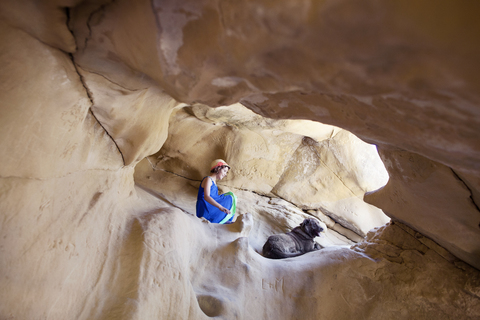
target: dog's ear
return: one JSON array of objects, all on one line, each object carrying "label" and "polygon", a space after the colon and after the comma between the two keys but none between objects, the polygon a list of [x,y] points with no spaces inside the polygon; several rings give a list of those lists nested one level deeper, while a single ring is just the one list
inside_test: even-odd
[{"label": "dog's ear", "polygon": [[301,229],[304,230],[305,230],[305,228],[309,225],[309,221],[308,219],[304,219],[300,225]]},{"label": "dog's ear", "polygon": [[308,234],[310,234],[311,230],[314,226],[312,224],[311,219],[308,218],[304,220],[301,225],[301,229]]}]

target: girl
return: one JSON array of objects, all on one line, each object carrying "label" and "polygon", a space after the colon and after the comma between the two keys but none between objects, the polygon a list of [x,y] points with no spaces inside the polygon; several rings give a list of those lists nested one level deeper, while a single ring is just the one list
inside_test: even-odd
[{"label": "girl", "polygon": [[223,224],[232,222],[236,209],[236,204],[237,200],[235,195],[231,192],[219,195],[216,181],[224,178],[227,174],[230,168],[230,167],[223,159],[217,159],[212,163],[209,176],[207,176],[203,179],[199,188],[196,205],[196,213],[199,218],[203,217],[213,223]]}]

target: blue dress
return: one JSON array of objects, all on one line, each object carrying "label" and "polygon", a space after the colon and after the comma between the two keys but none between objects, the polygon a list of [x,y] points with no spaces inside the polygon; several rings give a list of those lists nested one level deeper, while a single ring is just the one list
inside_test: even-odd
[{"label": "blue dress", "polygon": [[[205,177],[201,182],[198,192],[196,206],[196,214],[199,218],[203,217],[209,221],[213,223],[223,223],[233,220],[233,213],[230,219],[223,221],[228,215],[209,203],[204,199],[204,189],[202,185],[204,179],[210,177]],[[218,203],[224,207],[231,210],[233,207],[233,197],[228,194],[218,194],[218,188],[215,182],[212,179],[212,184],[210,190],[210,196]]]}]

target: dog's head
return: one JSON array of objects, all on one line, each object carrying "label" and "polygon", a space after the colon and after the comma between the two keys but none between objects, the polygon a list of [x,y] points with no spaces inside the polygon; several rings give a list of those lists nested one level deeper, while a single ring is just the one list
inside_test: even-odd
[{"label": "dog's head", "polygon": [[324,230],[316,219],[310,218],[306,218],[301,224],[300,226],[303,231],[308,235],[312,237],[312,239],[318,236],[320,236],[320,233]]}]

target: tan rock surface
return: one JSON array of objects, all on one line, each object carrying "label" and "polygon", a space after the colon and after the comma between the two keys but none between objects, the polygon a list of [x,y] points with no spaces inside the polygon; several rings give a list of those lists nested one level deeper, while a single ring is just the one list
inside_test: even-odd
[{"label": "tan rock surface", "polygon": [[[2,98],[0,102],[1,158],[0,210],[2,217],[0,224],[1,243],[0,276],[1,319],[54,319],[87,318],[101,299],[103,305],[108,306],[120,290],[108,281],[123,271],[126,261],[117,259],[125,242],[120,241],[127,235],[132,202],[136,199],[133,178],[133,168],[123,168],[122,158],[115,144],[90,112],[90,101],[69,56],[38,41],[25,32],[0,21],[0,76]],[[147,208],[149,204],[138,202],[139,208]]]},{"label": "tan rock surface", "polygon": [[[382,187],[386,184],[388,177],[375,148],[363,142],[350,133],[335,127],[304,121],[279,121],[267,120],[252,113],[239,104],[210,110],[204,106],[187,107],[176,111],[170,122],[169,137],[159,152],[148,160],[155,170],[164,170],[191,179],[199,181],[208,174],[208,166],[213,158],[224,158],[232,167],[227,178],[220,183],[229,187],[274,196],[288,201],[303,209],[319,209],[344,226],[363,236],[371,229],[389,221],[382,211],[366,203],[362,200],[365,193]],[[148,173],[137,174],[137,182],[142,176]],[[160,192],[166,188],[160,185],[152,189],[160,188]],[[194,208],[187,211],[194,214]],[[304,124],[305,128],[299,129]]]},{"label": "tan rock surface", "polygon": [[[480,279],[479,267],[480,135],[478,55],[478,4],[470,1],[444,2],[429,0],[417,3],[365,1],[361,4],[350,1],[217,2],[212,0],[22,1],[5,0],[0,3],[0,161],[0,318],[5,319],[250,319],[355,319],[478,319],[480,315]],[[385,210],[396,222],[370,232],[366,240],[349,248],[352,233],[319,211],[306,207],[330,227],[320,241],[325,249],[293,259],[278,261],[266,260],[257,253],[269,233],[287,231],[308,215],[296,206],[270,194],[296,149],[287,155],[273,147],[260,172],[270,172],[254,194],[248,179],[229,180],[223,187],[235,190],[243,201],[240,220],[229,226],[210,225],[190,214],[206,154],[200,156],[194,166],[172,161],[174,174],[192,173],[192,181],[161,170],[154,171],[146,158],[158,151],[171,136],[166,141],[167,123],[181,114],[177,102],[218,106],[241,102],[256,113],[276,119],[307,119],[338,126],[379,147],[391,178],[386,187],[366,199]],[[205,125],[204,149],[236,135],[242,117],[200,109],[203,113],[181,115],[182,124],[218,116]],[[277,140],[301,145],[307,126],[283,126],[276,120]],[[266,146],[253,131],[235,142],[256,152]],[[357,176],[355,197],[372,189]],[[235,149],[217,149],[211,154],[236,157]],[[213,123],[235,121],[238,127]],[[212,127],[231,130],[227,135]],[[318,141],[327,131],[311,138]],[[348,173],[342,179],[355,181]],[[184,139],[192,144],[194,135]]]},{"label": "tan rock surface", "polygon": [[479,211],[471,196],[471,191],[453,170],[441,164],[429,160],[421,156],[398,150],[382,150],[381,154],[390,175],[390,179],[387,185],[381,190],[366,197],[367,201],[384,209],[385,212],[399,220],[408,222],[419,226],[418,231],[438,242],[446,241],[445,247],[459,257],[473,265],[478,265],[480,261],[477,245],[480,241],[479,227],[477,223],[479,218]]},{"label": "tan rock surface", "polygon": [[125,165],[134,165],[147,155],[157,152],[166,140],[168,131],[168,121],[171,111],[179,103],[145,80],[140,87],[127,88],[113,82],[100,75],[87,72],[78,68],[93,103],[91,110],[95,116],[115,142],[121,154]]},{"label": "tan rock surface", "polygon": [[[214,316],[223,319],[313,319],[317,318],[336,319],[411,319],[452,318],[473,319],[479,316],[478,288],[480,279],[477,271],[454,259],[450,262],[435,251],[440,248],[433,243],[422,243],[422,237],[413,237],[414,232],[406,226],[388,226],[370,233],[368,240],[352,250],[344,248],[333,247],[304,255],[295,259],[271,260],[263,258],[249,246],[248,228],[251,221],[245,216],[232,225],[224,226],[205,223],[196,218],[176,210],[169,209],[141,218],[143,247],[142,263],[144,267],[139,284],[139,297],[132,316],[127,312],[128,318],[141,319],[169,318],[180,319],[207,319]],[[154,248],[165,248],[161,252]]]},{"label": "tan rock surface", "polygon": [[[372,142],[394,144],[401,148],[430,157],[450,166],[478,170],[479,147],[477,142],[479,118],[477,93],[480,85],[480,77],[475,70],[480,46],[476,40],[480,26],[474,14],[479,8],[477,3],[466,1],[439,4],[432,0],[413,5],[398,1],[385,4],[372,0],[360,5],[351,1],[309,1],[296,3],[259,1],[248,4],[225,2],[220,5],[212,0],[133,1],[123,0],[96,7],[82,6],[73,13],[89,11],[73,23],[82,50],[75,56],[106,74],[113,66],[128,67],[153,79],[173,97],[185,103],[201,102],[211,106],[227,105],[240,101],[261,114],[274,118],[303,118],[340,126]],[[458,157],[450,157],[453,149]]]},{"label": "tan rock surface", "polygon": [[[82,47],[74,56],[82,68],[99,71],[118,83],[126,79],[125,74],[149,77],[177,101],[217,106],[240,102],[259,114],[273,118],[308,119],[338,126],[351,131],[365,141],[379,145],[393,146],[425,157],[453,168],[468,184],[474,200],[479,202],[480,114],[479,107],[480,77],[476,71],[480,49],[476,40],[480,24],[472,13],[479,9],[477,3],[462,1],[455,4],[439,3],[432,0],[413,5],[397,1],[385,4],[373,0],[361,5],[347,1],[278,2],[274,5],[265,1],[246,4],[227,2],[220,4],[212,0],[194,1],[132,1],[125,0],[102,5],[84,5],[74,10],[72,25]],[[470,263],[477,259],[479,246],[474,242]],[[402,221],[417,229],[414,215]],[[461,213],[453,216],[460,225],[464,218]],[[448,242],[440,237],[436,241],[447,247]]]}]

